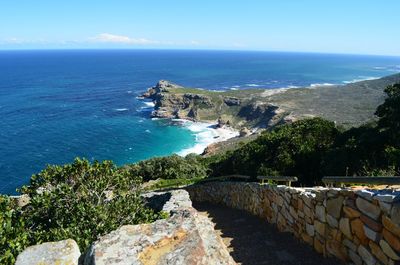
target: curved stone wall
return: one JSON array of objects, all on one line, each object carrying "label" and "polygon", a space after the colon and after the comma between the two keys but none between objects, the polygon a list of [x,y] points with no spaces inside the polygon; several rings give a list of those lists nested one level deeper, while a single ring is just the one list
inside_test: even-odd
[{"label": "curved stone wall", "polygon": [[191,186],[187,188],[192,201],[207,202],[224,205],[233,208],[245,210],[266,220],[271,223],[276,224],[279,230],[292,233],[299,239],[310,245],[318,252],[327,256],[333,256],[347,263],[374,265],[375,264],[400,264],[400,191],[388,190],[355,190],[344,188],[297,188],[275,185],[262,185],[255,183],[227,182],[215,182]]}]

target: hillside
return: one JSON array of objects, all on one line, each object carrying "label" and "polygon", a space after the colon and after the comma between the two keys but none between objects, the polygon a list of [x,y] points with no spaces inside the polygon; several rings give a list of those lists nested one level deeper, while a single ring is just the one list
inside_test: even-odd
[{"label": "hillside", "polygon": [[191,88],[187,88],[165,81],[161,81],[142,95],[143,97],[154,101],[155,107],[151,117],[166,118],[179,118],[200,121],[209,121],[214,122],[219,119],[221,125],[227,123],[235,128],[247,127],[256,128],[271,128],[278,124],[290,122],[304,118],[318,116],[335,122],[346,127],[356,126],[364,123],[374,118],[375,108],[384,101],[385,96],[383,91],[385,87],[400,81],[400,73],[375,80],[363,81],[345,85],[323,86],[312,88],[280,89],[264,89],[240,90],[220,92]]}]

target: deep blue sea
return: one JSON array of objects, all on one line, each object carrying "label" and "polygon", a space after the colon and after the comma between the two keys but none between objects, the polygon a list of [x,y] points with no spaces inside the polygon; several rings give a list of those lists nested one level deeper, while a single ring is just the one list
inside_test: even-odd
[{"label": "deep blue sea", "polygon": [[400,57],[390,57],[317,54],[265,52],[207,51],[101,50],[75,51],[0,51],[0,193],[13,193],[16,188],[28,182],[30,176],[44,168],[48,164],[61,164],[71,162],[76,156],[99,160],[110,159],[120,165],[156,156],[167,155],[192,148],[200,139],[198,130],[186,125],[177,125],[167,121],[148,119],[151,109],[136,97],[159,80],[166,79],[186,86],[217,90],[241,89],[252,88],[269,89],[331,83],[339,84],[380,77],[400,72]]}]

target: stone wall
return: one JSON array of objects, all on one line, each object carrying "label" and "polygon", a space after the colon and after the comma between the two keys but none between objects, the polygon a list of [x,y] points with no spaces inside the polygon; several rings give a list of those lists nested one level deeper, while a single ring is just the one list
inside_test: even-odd
[{"label": "stone wall", "polygon": [[265,185],[254,183],[226,182],[215,182],[199,185],[190,186],[187,189],[191,196],[192,201],[205,202],[220,204],[233,208],[245,210],[266,220],[270,223],[275,224],[280,231],[290,232],[296,237],[313,247],[316,251],[326,256],[333,256],[347,263],[353,263],[357,265],[390,264],[400,264],[400,191],[386,190],[355,190],[343,188],[294,188],[285,186]]}]

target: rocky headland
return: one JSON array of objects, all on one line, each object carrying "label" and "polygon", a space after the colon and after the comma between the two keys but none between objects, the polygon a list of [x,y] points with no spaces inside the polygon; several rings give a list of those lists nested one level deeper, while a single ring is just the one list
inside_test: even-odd
[{"label": "rocky headland", "polygon": [[184,87],[164,80],[159,81],[155,86],[148,89],[141,97],[154,102],[154,109],[150,116],[155,118],[182,119],[212,123],[219,127],[228,126],[240,131],[240,137],[226,141],[213,144],[207,148],[206,154],[217,152],[216,150],[233,148],[244,139],[256,132],[272,128],[278,125],[292,122],[301,119],[313,117],[320,117],[333,121],[338,125],[348,128],[361,125],[375,119],[375,110],[385,99],[384,89],[389,85],[400,82],[400,73],[374,80],[369,80],[343,85],[310,87],[306,88],[278,89],[255,89],[220,91],[215,91]]}]

